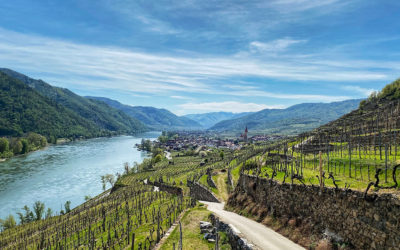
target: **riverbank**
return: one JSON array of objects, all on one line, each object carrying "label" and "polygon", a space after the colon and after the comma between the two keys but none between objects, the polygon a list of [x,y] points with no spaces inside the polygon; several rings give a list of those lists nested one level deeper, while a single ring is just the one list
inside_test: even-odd
[{"label": "riverbank", "polygon": [[44,150],[35,151],[28,154],[12,158],[0,164],[0,210],[0,218],[4,218],[10,214],[16,215],[24,205],[32,206],[35,201],[43,202],[55,212],[60,210],[66,201],[71,201],[71,208],[85,202],[85,195],[94,197],[103,191],[100,175],[123,173],[126,161],[131,167],[135,161],[139,163],[149,156],[144,152],[138,151],[132,146],[143,138],[148,138],[152,140],[158,137],[159,133],[147,133],[136,136],[120,136],[108,138],[96,138],[57,145],[50,145]]}]

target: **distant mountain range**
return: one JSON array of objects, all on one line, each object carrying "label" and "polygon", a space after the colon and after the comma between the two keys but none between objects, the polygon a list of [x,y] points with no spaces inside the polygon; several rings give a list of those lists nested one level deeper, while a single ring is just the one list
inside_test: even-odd
[{"label": "distant mountain range", "polygon": [[9,135],[17,136],[27,132],[36,132],[48,137],[53,136],[57,138],[62,137],[91,137],[124,133],[135,133],[149,130],[144,124],[121,111],[111,107],[103,102],[94,100],[90,100],[75,94],[67,89],[54,87],[41,80],[36,80],[9,69],[0,69],[1,79],[0,83],[1,89],[1,107],[0,136]]},{"label": "distant mountain range", "polygon": [[241,117],[252,113],[250,112],[237,113],[227,112],[209,112],[211,113],[195,114],[188,114],[183,116],[186,117],[195,121],[200,124],[203,128],[207,129],[213,126],[219,122],[225,120],[233,119]]},{"label": "distant mountain range", "polygon": [[139,120],[149,127],[150,129],[162,131],[163,130],[198,130],[203,129],[202,125],[195,121],[186,117],[180,117],[165,109],[160,109],[152,107],[124,105],[117,101],[108,98],[100,97],[90,97],[89,95],[88,99],[101,101],[107,104],[112,107],[124,112],[131,117]]},{"label": "distant mountain range", "polygon": [[178,116],[167,110],[150,107],[124,105],[117,101],[102,97],[83,97],[76,94],[67,89],[52,86],[41,80],[36,80],[9,69],[0,69],[0,136],[18,136],[27,132],[35,132],[50,137],[90,137],[128,133],[134,133],[152,130],[196,130],[207,129],[211,131],[237,133],[243,130],[247,126],[251,133],[286,134],[295,135],[315,128],[336,119],[358,107],[361,99],[329,103],[308,103],[295,105],[286,109],[267,109],[252,113],[244,113],[216,112],[200,114],[191,114],[183,116]]},{"label": "distant mountain range", "polygon": [[357,109],[362,99],[357,99],[338,102],[326,103],[307,103],[295,105],[285,109],[267,109],[237,118],[221,121],[213,126],[208,130],[220,132],[227,131],[235,132],[243,131],[246,126],[247,126],[250,132],[255,132],[272,134],[295,135],[313,129],[338,118],[347,113],[355,109]]}]

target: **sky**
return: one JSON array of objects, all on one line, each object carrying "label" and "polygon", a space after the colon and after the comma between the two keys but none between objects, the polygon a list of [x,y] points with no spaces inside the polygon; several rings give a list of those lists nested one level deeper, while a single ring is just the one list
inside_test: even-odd
[{"label": "sky", "polygon": [[400,76],[400,0],[185,0],[61,0],[57,1],[3,0],[0,4],[0,67],[9,68],[37,79],[41,79],[55,86],[67,88],[80,95],[101,96],[115,99],[125,104],[165,108],[179,115],[219,111],[236,112],[258,111],[267,108],[284,108],[298,103],[315,102],[330,102],[366,97],[373,91],[379,90]]}]

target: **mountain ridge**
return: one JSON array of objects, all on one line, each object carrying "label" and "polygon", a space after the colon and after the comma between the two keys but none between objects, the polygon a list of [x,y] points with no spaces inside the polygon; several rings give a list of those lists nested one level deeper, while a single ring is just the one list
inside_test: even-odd
[{"label": "mountain ridge", "polygon": [[[50,109],[51,108],[43,103],[48,102],[50,106],[60,106],[63,107],[63,113],[71,114],[80,126],[89,128],[84,132],[78,134],[81,136],[85,134],[90,137],[102,134],[130,133],[143,132],[147,130],[146,126],[137,120],[130,117],[124,113],[107,105],[101,101],[89,100],[76,94],[69,90],[64,88],[55,87],[41,80],[37,80],[12,70],[3,68],[0,68],[0,71],[3,75],[15,80],[11,84],[16,84],[25,91],[33,90],[36,99],[41,100],[41,102],[46,109]],[[15,99],[16,97],[21,103],[22,101],[16,94]],[[20,84],[22,83],[28,88],[23,88]],[[58,132],[57,131],[57,136],[65,133]],[[72,133],[69,136],[79,136]],[[41,117],[35,116],[36,120]],[[25,111],[22,108],[20,112]],[[50,136],[49,134],[45,134],[43,135]],[[41,95],[40,99],[37,95]],[[85,132],[91,131],[89,134]],[[36,107],[40,109],[40,106]]]},{"label": "mountain ridge", "polygon": [[206,129],[210,128],[211,127],[221,121],[226,120],[237,118],[247,115],[254,112],[243,112],[239,113],[227,112],[219,111],[221,112],[210,112],[198,114],[191,114],[183,115],[183,117],[186,117],[193,120],[197,122],[201,125]]},{"label": "mountain ridge", "polygon": [[266,133],[290,135],[294,135],[313,129],[338,118],[343,115],[357,108],[362,99],[353,99],[338,102],[326,103],[307,103],[297,104],[284,109],[267,109],[237,118],[219,122],[209,129],[211,131],[236,131],[234,132],[242,131],[247,126],[251,130]]},{"label": "mountain ridge", "polygon": [[150,128],[156,130],[193,130],[202,129],[202,126],[198,123],[188,118],[178,116],[166,109],[161,109],[153,107],[145,106],[132,106],[120,103],[120,102],[109,98],[103,97],[86,96],[86,98],[91,99],[98,100],[102,101],[115,108],[125,113],[129,116],[137,119],[145,124]]}]

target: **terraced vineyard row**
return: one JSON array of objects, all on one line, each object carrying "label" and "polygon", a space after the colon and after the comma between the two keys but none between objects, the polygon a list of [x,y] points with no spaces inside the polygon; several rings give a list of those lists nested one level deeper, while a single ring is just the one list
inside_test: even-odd
[{"label": "terraced vineyard row", "polygon": [[89,249],[124,249],[128,247],[132,249],[147,249],[157,243],[165,232],[171,226],[182,211],[191,205],[188,198],[179,197],[163,192],[154,192],[152,188],[135,182],[136,185],[122,188],[103,198],[91,201],[65,215],[26,224],[6,231],[0,234],[0,249],[76,249],[80,248]]}]

